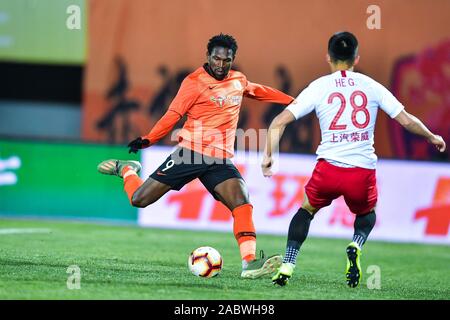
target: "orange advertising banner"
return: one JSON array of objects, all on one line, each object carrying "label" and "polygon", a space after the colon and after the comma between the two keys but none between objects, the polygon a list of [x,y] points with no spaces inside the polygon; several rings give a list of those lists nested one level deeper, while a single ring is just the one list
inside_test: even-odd
[{"label": "orange advertising banner", "polygon": [[[416,114],[430,127],[450,141],[450,1],[444,0],[380,0],[373,6],[373,1],[351,0],[330,1],[270,0],[230,0],[221,4],[207,0],[171,0],[167,1],[147,0],[89,0],[88,14],[89,43],[84,86],[82,135],[85,140],[124,144],[138,136],[146,134],[166,110],[185,76],[206,62],[206,46],[209,39],[220,32],[231,34],[236,38],[239,47],[234,66],[245,74],[250,81],[271,86],[295,96],[313,80],[330,72],[325,59],[328,39],[335,32],[345,30],[355,33],[359,40],[361,61],[355,70],[366,74],[383,84],[393,92],[412,114]],[[431,159],[439,156],[428,145],[407,134],[380,111],[376,130],[375,145],[378,156],[418,159]],[[320,138],[318,122],[313,113],[288,127],[280,151],[314,153]],[[238,128],[266,128],[275,115],[283,110],[280,106],[244,99]],[[170,134],[161,143],[171,143]]]}]

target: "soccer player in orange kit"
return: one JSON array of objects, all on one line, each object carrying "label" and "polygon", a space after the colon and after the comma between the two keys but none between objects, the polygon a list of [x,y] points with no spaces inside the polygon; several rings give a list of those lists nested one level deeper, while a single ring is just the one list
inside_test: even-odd
[{"label": "soccer player in orange kit", "polygon": [[188,118],[178,136],[178,147],[144,183],[138,176],[141,166],[138,161],[106,160],[99,164],[98,169],[103,174],[116,175],[123,178],[125,190],[132,205],[138,207],[145,207],[153,203],[170,190],[179,190],[187,183],[198,178],[215,199],[222,202],[232,213],[234,219],[233,232],[238,243],[242,261],[242,270],[241,277],[253,279],[273,272],[281,265],[282,259],[281,255],[265,256],[262,250],[260,259],[256,259],[256,235],[252,217],[252,209],[246,184],[239,172],[230,159],[233,155],[237,124],[243,96],[262,101],[289,105],[294,98],[270,87],[249,82],[244,74],[231,69],[238,47],[234,38],[229,35],[220,34],[210,38],[207,47],[207,62],[184,79],[178,92],[167,111],[148,134],[129,142],[130,152],[134,152],[152,145],[172,130],[175,124],[186,114]]}]

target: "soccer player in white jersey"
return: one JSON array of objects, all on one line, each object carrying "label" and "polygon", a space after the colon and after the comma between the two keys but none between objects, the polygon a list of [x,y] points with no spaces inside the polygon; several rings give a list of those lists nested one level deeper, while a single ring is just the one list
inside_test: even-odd
[{"label": "soccer player in white jersey", "polygon": [[347,259],[346,279],[348,286],[355,287],[359,284],[361,275],[360,256],[362,247],[375,224],[376,219],[375,208],[377,201],[376,174],[375,173],[377,158],[374,152],[374,131],[377,113],[379,107],[409,131],[425,138],[441,152],[445,151],[446,145],[441,136],[433,134],[419,119],[405,111],[403,105],[383,86],[369,77],[352,71],[359,60],[358,42],[355,36],[348,32],[338,32],[329,39],[327,60],[331,68],[331,73],[314,81],[282,112],[273,120],[269,128],[262,168],[264,176],[268,177],[272,175],[271,168],[273,164],[272,154],[277,148],[285,127],[290,123],[314,110],[320,122],[321,134],[321,142],[317,150],[317,163],[310,179],[305,188],[305,196],[302,206],[291,220],[288,232],[286,252],[282,265],[272,280],[274,284],[285,285],[293,273],[299,249],[307,236],[311,220],[320,209],[329,205],[336,198],[343,196],[351,212],[355,214],[353,241],[346,247]]}]

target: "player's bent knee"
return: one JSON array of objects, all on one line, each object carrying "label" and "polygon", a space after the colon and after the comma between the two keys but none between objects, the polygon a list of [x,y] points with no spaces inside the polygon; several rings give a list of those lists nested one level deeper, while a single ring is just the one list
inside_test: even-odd
[{"label": "player's bent knee", "polygon": [[147,207],[147,206],[156,201],[149,200],[142,196],[139,192],[135,192],[132,197],[132,199],[131,203],[134,207],[143,208]]},{"label": "player's bent knee", "polygon": [[317,209],[310,204],[306,196],[305,195],[305,199],[302,205],[302,208],[306,210],[312,215],[313,215],[320,209]]},{"label": "player's bent knee", "polygon": [[233,210],[238,207],[245,205],[250,204],[248,200],[249,199],[245,199],[244,198],[240,199],[236,199],[231,205],[232,209],[230,210]]},{"label": "player's bent knee", "polygon": [[250,200],[246,188],[239,193],[241,194],[236,195],[234,199],[233,198],[233,203],[234,207],[242,206],[243,205],[250,204]]},{"label": "player's bent knee", "polygon": [[316,214],[318,210],[313,207],[309,205],[309,206],[302,205],[302,208],[309,212],[312,215]]},{"label": "player's bent knee", "polygon": [[132,206],[140,208],[142,208],[146,207],[146,205],[144,201],[140,198],[134,195],[133,194],[132,200],[131,202]]}]

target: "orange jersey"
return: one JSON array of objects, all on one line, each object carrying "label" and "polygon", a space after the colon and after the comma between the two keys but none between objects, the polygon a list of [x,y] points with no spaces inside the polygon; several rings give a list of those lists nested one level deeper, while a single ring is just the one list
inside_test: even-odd
[{"label": "orange jersey", "polygon": [[148,138],[152,144],[156,142],[169,132],[181,117],[187,114],[187,120],[178,135],[179,146],[190,149],[208,156],[223,158],[229,158],[233,156],[236,131],[241,103],[244,96],[262,101],[278,103],[285,105],[289,104],[295,99],[275,89],[265,86],[249,82],[243,73],[231,70],[225,79],[219,81],[207,73],[204,67],[200,67],[184,79],[178,92],[165,114],[157,123],[150,133],[142,138]]}]

